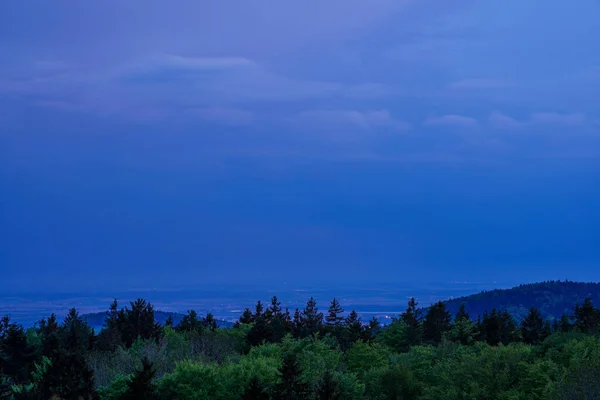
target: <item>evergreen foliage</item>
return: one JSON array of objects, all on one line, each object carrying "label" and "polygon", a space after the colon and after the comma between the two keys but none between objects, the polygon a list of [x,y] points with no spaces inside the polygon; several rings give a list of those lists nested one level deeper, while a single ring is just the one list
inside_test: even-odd
[{"label": "evergreen foliage", "polygon": [[531,307],[518,323],[508,310],[491,309],[473,322],[466,307],[458,307],[454,320],[445,303],[437,303],[421,312],[415,299],[410,300],[406,310],[388,326],[381,326],[375,318],[365,326],[355,310],[343,317],[343,306],[336,300],[332,301],[326,316],[319,312],[315,299],[310,298],[303,311],[296,310],[293,317],[274,296],[265,309],[259,301],[253,313],[245,310],[238,325],[230,329],[219,329],[212,313],[202,317],[190,310],[175,327],[158,325],[151,304],[140,299],[121,309],[114,300],[105,316],[104,327],[97,337],[84,318],[73,308],[60,324],[53,314],[27,331],[7,318],[0,319],[0,399],[98,399],[109,400],[132,399],[168,400],[173,399],[357,399],[485,399],[495,400],[518,399],[594,399],[600,397],[600,338],[597,334],[600,317],[590,297],[576,304],[551,323],[537,307]]}]

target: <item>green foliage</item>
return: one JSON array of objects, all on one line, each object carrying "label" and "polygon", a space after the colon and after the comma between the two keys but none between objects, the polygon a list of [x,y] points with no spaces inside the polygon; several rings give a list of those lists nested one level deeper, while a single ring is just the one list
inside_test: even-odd
[{"label": "green foliage", "polygon": [[382,367],[374,368],[366,372],[364,379],[366,390],[366,394],[369,399],[378,400],[398,399],[405,400],[409,400],[418,399],[423,389],[421,384],[415,377],[413,373],[408,367],[400,365],[396,365],[390,368]]},{"label": "green foliage", "polygon": [[406,352],[410,347],[414,337],[414,333],[413,328],[408,327],[401,319],[394,319],[391,324],[378,335],[375,339],[377,343],[380,343],[390,348],[395,352]]},{"label": "green foliage", "polygon": [[356,374],[359,376],[365,372],[373,368],[386,368],[390,363],[391,352],[389,348],[378,343],[369,344],[364,342],[356,342],[346,353],[346,357],[345,366],[348,371]]},{"label": "green foliage", "polygon": [[283,310],[276,296],[267,307],[258,301],[254,312],[245,312],[236,328],[218,329],[214,317],[209,314],[202,318],[191,310],[178,326],[158,326],[152,315],[153,307],[141,299],[130,304],[130,308],[119,309],[115,301],[111,306],[101,333],[98,338],[74,309],[60,325],[54,315],[41,321],[37,327],[26,331],[6,318],[0,321],[0,397],[10,399],[122,399],[302,399],[317,400],[324,399],[515,400],[519,399],[560,400],[600,398],[600,336],[594,336],[598,329],[598,310],[587,300],[573,308],[573,318],[566,314],[554,324],[554,333],[542,313],[533,307],[517,322],[509,312],[492,309],[475,322],[470,319],[466,307],[459,308],[453,322],[443,302],[428,308],[423,319],[415,301],[411,299],[405,312],[388,327],[380,327],[375,319],[365,327],[355,311],[342,318],[342,305],[333,300],[326,319],[318,310],[312,297],[302,312],[297,310],[292,318],[287,309]]},{"label": "green foliage", "polygon": [[188,361],[184,361],[177,364],[176,369],[171,373],[164,376],[157,384],[160,397],[166,399],[193,400],[208,399],[223,399],[234,398],[232,394],[224,384],[225,380],[223,374],[223,369],[213,364],[206,364],[198,362]]},{"label": "green foliage", "polygon": [[98,393],[101,400],[121,400],[123,395],[125,394],[128,389],[128,383],[133,375],[127,375],[125,376],[119,376],[112,380],[108,386],[98,388]]}]

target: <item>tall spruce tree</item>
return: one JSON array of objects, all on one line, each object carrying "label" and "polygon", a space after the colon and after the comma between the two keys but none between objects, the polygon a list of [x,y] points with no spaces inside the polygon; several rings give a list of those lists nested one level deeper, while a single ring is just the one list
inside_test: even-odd
[{"label": "tall spruce tree", "polygon": [[269,310],[272,317],[280,317],[282,313],[281,303],[278,299],[277,296],[273,296],[270,303]]},{"label": "tall spruce tree", "polygon": [[593,304],[591,298],[587,297],[582,305],[576,304],[574,310],[574,314],[573,318],[575,322],[574,324],[581,332],[586,333],[595,333],[598,331],[598,327],[600,320],[600,310],[596,309]]},{"label": "tall spruce tree", "polygon": [[540,311],[534,307],[531,307],[528,312],[527,316],[522,320],[521,325],[521,331],[522,337],[524,342],[528,344],[537,344],[541,342],[544,338],[544,321],[542,315]]},{"label": "tall spruce tree", "polygon": [[430,307],[423,322],[423,338],[426,343],[433,344],[439,344],[441,341],[443,336],[450,331],[452,318],[450,313],[443,302],[439,301]]},{"label": "tall spruce tree", "polygon": [[218,326],[217,322],[212,313],[207,313],[205,317],[202,320],[202,327],[206,329],[213,332],[218,328]]},{"label": "tall spruce tree", "polygon": [[88,364],[86,355],[89,350],[89,339],[92,331],[87,324],[73,308],[57,332],[59,340],[58,350],[51,356],[49,366],[40,378],[38,389],[43,399],[55,396],[66,399],[87,399],[96,398],[97,394],[94,387],[94,373]]},{"label": "tall spruce tree", "polygon": [[369,342],[375,339],[376,335],[381,331],[381,325],[378,319],[375,316],[371,318],[365,329],[364,336],[365,341],[369,341]]},{"label": "tall spruce tree", "polygon": [[355,310],[352,310],[348,315],[344,322],[345,327],[348,331],[348,336],[350,344],[354,343],[363,338],[364,332],[362,321]]},{"label": "tall spruce tree", "polygon": [[568,314],[564,313],[563,313],[558,323],[557,330],[560,332],[565,333],[570,331],[573,327],[572,323],[571,322],[571,318]]},{"label": "tall spruce tree", "polygon": [[254,319],[256,319],[263,315],[264,307],[261,301],[259,300],[258,300],[255,307]]},{"label": "tall spruce tree", "polygon": [[250,309],[249,308],[245,308],[242,315],[239,320],[240,323],[243,324],[249,324],[253,322],[254,322],[254,315]]},{"label": "tall spruce tree", "polygon": [[339,327],[343,324],[344,318],[343,313],[344,311],[339,302],[335,297],[331,302],[329,307],[327,316],[325,317],[327,325],[334,327]]},{"label": "tall spruce tree", "polygon": [[417,308],[418,304],[413,296],[408,303],[407,310],[401,314],[401,319],[405,326],[405,339],[406,345],[411,346],[417,345],[421,343],[422,338],[421,315],[421,311]]},{"label": "tall spruce tree", "polygon": [[316,333],[320,332],[323,324],[323,313],[319,312],[317,307],[317,303],[312,296],[308,301],[304,310],[301,315],[302,327],[302,337],[310,336]]},{"label": "tall spruce tree", "polygon": [[292,323],[292,333],[294,338],[298,338],[302,336],[303,326],[302,315],[299,309],[297,307],[296,309],[293,316]]},{"label": "tall spruce tree", "polygon": [[137,300],[130,302],[130,309],[126,310],[126,319],[127,323],[124,332],[124,342],[127,347],[129,347],[139,338],[146,340],[154,339],[158,341],[162,334],[162,327],[156,322],[154,308],[150,303],[143,299],[139,298]]},{"label": "tall spruce tree", "polygon": [[511,343],[517,342],[521,340],[520,334],[520,330],[518,329],[518,325],[514,317],[510,314],[508,310],[504,310],[501,316],[502,323],[501,340],[504,345],[507,345]]},{"label": "tall spruce tree", "polygon": [[195,310],[188,310],[188,312],[181,320],[178,325],[174,328],[180,332],[193,332],[200,333],[203,331],[203,327],[202,320],[198,318],[198,315]]},{"label": "tall spruce tree", "polygon": [[8,376],[15,384],[26,383],[32,370],[37,356],[35,347],[29,344],[27,338],[25,331],[21,325],[11,322],[8,317],[5,317],[0,326],[0,375]]},{"label": "tall spruce tree", "polygon": [[455,316],[455,321],[458,321],[464,319],[470,319],[470,317],[467,311],[466,312],[466,307],[464,303],[460,305],[458,310]]}]

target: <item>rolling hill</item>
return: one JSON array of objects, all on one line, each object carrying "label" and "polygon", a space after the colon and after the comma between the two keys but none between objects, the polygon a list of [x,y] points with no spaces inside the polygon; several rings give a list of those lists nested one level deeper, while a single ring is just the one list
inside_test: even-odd
[{"label": "rolling hill", "polygon": [[549,281],[537,283],[520,285],[509,289],[499,289],[487,291],[472,295],[450,299],[445,302],[449,310],[454,314],[463,303],[471,316],[474,320],[479,315],[483,315],[484,311],[494,308],[501,310],[508,310],[518,321],[526,315],[529,308],[533,306],[539,309],[544,317],[551,320],[560,317],[563,313],[572,314],[574,306],[578,303],[582,303],[586,297],[590,297],[596,306],[600,306],[600,283],[591,283],[564,281]]}]

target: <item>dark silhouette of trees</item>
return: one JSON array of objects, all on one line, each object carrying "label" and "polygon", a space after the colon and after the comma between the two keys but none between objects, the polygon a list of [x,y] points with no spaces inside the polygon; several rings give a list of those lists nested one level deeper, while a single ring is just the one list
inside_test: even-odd
[{"label": "dark silhouette of trees", "polygon": [[239,320],[240,323],[243,324],[249,324],[253,322],[254,320],[254,316],[252,312],[249,308],[245,308],[242,315]]},{"label": "dark silhouette of trees", "polygon": [[312,296],[308,301],[304,310],[300,315],[300,320],[301,330],[300,337],[305,337],[310,336],[316,333],[320,332],[323,325],[323,314],[317,310],[317,303]]},{"label": "dark silhouette of trees", "polygon": [[22,326],[11,322],[8,317],[4,317],[0,323],[0,375],[9,376],[13,383],[22,383],[27,381],[32,370],[35,361],[37,357],[36,349],[28,343],[26,334]]},{"label": "dark silhouette of trees", "polygon": [[343,313],[344,311],[339,302],[335,297],[331,302],[329,307],[327,316],[325,318],[327,325],[334,327],[339,327],[343,324],[344,318]]},{"label": "dark silhouette of trees", "polygon": [[543,340],[547,335],[544,331],[544,321],[542,317],[541,313],[537,308],[531,307],[528,314],[525,319],[521,322],[521,334],[524,342],[528,344],[537,344]]},{"label": "dark silhouette of trees", "polygon": [[212,313],[207,313],[207,314],[202,320],[202,327],[208,330],[213,332],[217,329],[218,325],[217,322]]},{"label": "dark silhouette of trees", "polygon": [[175,329],[180,332],[194,332],[198,333],[202,332],[204,326],[203,325],[202,320],[199,319],[196,311],[192,310],[188,310],[188,312],[181,320],[177,325]]},{"label": "dark silhouette of trees", "polygon": [[596,309],[593,304],[591,298],[587,297],[584,302],[581,306],[577,303],[574,309],[574,324],[581,332],[586,333],[594,333],[598,331],[598,325],[600,321],[600,310]]},{"label": "dark silhouette of trees", "polygon": [[407,345],[412,346],[421,343],[422,336],[421,317],[421,310],[417,308],[418,304],[413,296],[408,303],[407,310],[401,314],[401,321],[405,324],[406,328],[405,339]]},{"label": "dark silhouette of trees", "polygon": [[352,310],[348,315],[344,322],[345,327],[348,332],[348,337],[350,344],[354,343],[364,337],[364,331],[362,321],[355,310]]},{"label": "dark silhouette of trees", "polygon": [[155,377],[156,372],[151,362],[145,356],[142,360],[142,368],[136,371],[132,378],[129,379],[127,383],[127,389],[120,399],[124,400],[158,400],[159,398],[153,381]]},{"label": "dark silhouette of trees", "polygon": [[505,345],[519,340],[519,331],[516,322],[510,313],[507,311],[500,312],[493,308],[490,313],[486,312],[483,317],[480,328],[483,340],[492,346],[501,343]]},{"label": "dark silhouette of trees", "polygon": [[440,301],[429,308],[423,322],[423,339],[426,343],[433,344],[437,344],[441,342],[443,335],[450,331],[451,327],[452,316],[447,310],[444,303]]}]

